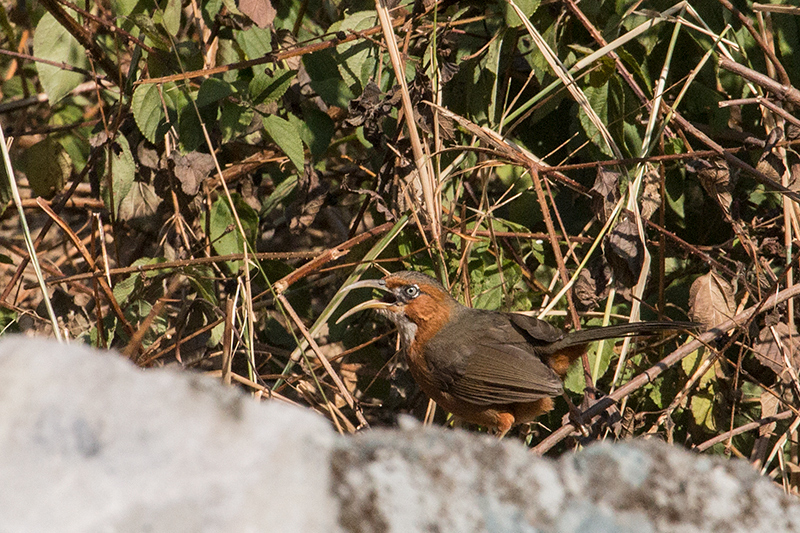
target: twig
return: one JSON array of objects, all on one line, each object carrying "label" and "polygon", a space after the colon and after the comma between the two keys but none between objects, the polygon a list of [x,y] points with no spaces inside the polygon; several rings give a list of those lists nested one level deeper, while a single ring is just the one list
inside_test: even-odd
[{"label": "twig", "polygon": [[441,217],[436,196],[436,186],[430,162],[425,155],[417,128],[416,117],[406,81],[405,66],[400,55],[388,9],[384,0],[375,0],[378,17],[380,21],[395,76],[400,85],[401,100],[409,137],[420,184],[422,189],[425,206],[433,237],[437,247],[441,246],[440,237],[440,227]]},{"label": "twig", "polygon": [[350,393],[321,350],[312,336],[283,294],[278,294],[277,298],[291,317],[295,324],[301,332],[306,341],[336,385],[345,400],[354,411],[362,429],[370,426],[362,413],[360,406],[358,406]]},{"label": "twig", "polygon": [[781,100],[787,100],[796,105],[800,105],[800,91],[788,83],[782,84],[759,72],[739,64],[729,59],[723,57],[719,61],[719,67],[732,72],[774,94]]},{"label": "twig", "polygon": [[[186,72],[162,77],[139,80],[135,84],[148,84],[155,83],[160,84],[202,77],[209,77],[213,75],[269,63],[277,63],[292,58],[338,46],[358,39],[362,36],[374,35],[381,32],[383,28],[379,25],[363,31],[358,34],[352,34],[339,38],[338,36],[334,39],[297,48],[282,51],[259,58],[225,65],[217,67]],[[393,27],[402,26],[405,22],[405,18],[398,18],[391,22]]]},{"label": "twig", "polygon": [[726,440],[731,437],[738,435],[765,425],[790,418],[793,414],[792,410],[788,410],[780,413],[751,422],[730,430],[693,447],[692,449],[702,452],[715,445]]},{"label": "twig", "polygon": [[[759,312],[770,309],[800,294],[800,284],[779,292],[719,325],[702,334],[665,357],[658,363],[640,374],[608,396],[605,396],[581,414],[585,419],[590,419],[646,384],[652,382],[665,371],[699,348],[711,342],[733,328],[746,324]],[[539,443],[532,451],[540,455],[545,453],[571,433],[575,429],[570,423],[561,427]]]},{"label": "twig", "polygon": [[[94,259],[80,239],[63,219],[56,214],[51,207],[42,200],[38,199],[40,208],[60,227],[73,243],[91,270],[95,270],[96,266]],[[110,286],[105,278],[101,274],[98,278],[99,284],[105,295],[115,314],[129,335],[133,337],[135,332],[132,326],[125,316]]]},{"label": "twig", "polygon": [[784,84],[788,85],[791,83],[788,74],[770,46],[766,44],[759,33],[755,28],[750,20],[737,9],[733,5],[729,0],[719,0],[717,1],[736,16],[745,27],[773,65],[778,73],[780,78]]}]

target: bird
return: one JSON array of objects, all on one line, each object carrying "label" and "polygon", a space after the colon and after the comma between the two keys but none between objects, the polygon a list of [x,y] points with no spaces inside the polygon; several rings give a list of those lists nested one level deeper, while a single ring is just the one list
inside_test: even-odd
[{"label": "bird", "polygon": [[366,301],[351,308],[338,319],[337,323],[363,310],[374,309],[397,326],[401,345],[412,376],[423,392],[441,407],[463,421],[485,427],[502,438],[513,426],[532,421],[554,408],[553,398],[564,393],[563,381],[571,364],[583,355],[590,343],[599,340],[651,334],[667,330],[686,330],[696,325],[688,322],[651,321],[582,329],[566,332],[543,320],[519,313],[475,309],[462,305],[434,278],[416,271],[399,271],[378,279],[363,279],[342,288],[343,292],[363,288],[377,289],[385,294],[380,298]]}]

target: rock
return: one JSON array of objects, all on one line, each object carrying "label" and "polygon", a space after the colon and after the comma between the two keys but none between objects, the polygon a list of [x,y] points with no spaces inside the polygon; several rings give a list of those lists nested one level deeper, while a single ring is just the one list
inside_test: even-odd
[{"label": "rock", "polygon": [[593,445],[577,454],[567,454],[558,461],[535,457],[518,444],[461,432],[419,428],[400,431],[373,431],[342,445],[340,440],[333,458],[333,487],[342,504],[341,521],[347,531],[370,532],[432,531],[509,533],[538,531],[559,532],[589,531],[594,532],[767,532],[800,531],[800,501],[788,496],[744,462],[697,455],[655,440]]},{"label": "rock", "polygon": [[45,340],[7,337],[0,341],[0,375],[5,377],[0,396],[0,532],[288,531],[309,532],[438,532],[705,531],[800,531],[800,503],[754,472],[745,462],[701,456],[654,441],[596,445],[556,461],[537,458],[517,443],[469,433],[405,424],[401,430],[373,430],[352,438],[337,437],[325,420],[308,411],[274,402],[257,403],[236,390],[223,388],[216,381],[186,372],[137,369],[117,355]]},{"label": "rock", "polygon": [[334,437],[325,420],[308,411],[271,402],[260,405],[233,389],[226,389],[201,376],[162,370],[141,371],[116,354],[104,354],[79,345],[63,346],[51,341],[18,337],[0,340],[0,375],[4,376],[0,399],[0,532],[126,532],[277,531],[275,525],[286,524],[285,531],[336,531],[338,504],[330,495],[329,457]]}]

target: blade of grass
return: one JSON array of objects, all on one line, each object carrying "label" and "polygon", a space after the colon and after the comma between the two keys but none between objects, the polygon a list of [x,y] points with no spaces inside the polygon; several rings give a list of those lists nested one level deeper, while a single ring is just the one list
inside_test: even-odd
[{"label": "blade of grass", "polygon": [[14,175],[13,169],[8,151],[8,145],[3,130],[2,125],[0,125],[0,150],[2,154],[5,170],[12,192],[14,203],[18,211],[24,239],[25,243],[43,298],[52,326],[54,335],[59,342],[63,342],[63,337],[59,328],[58,321],[52,306],[47,286],[42,273],[27,221],[22,204],[22,202]]},{"label": "blade of grass", "polygon": [[427,214],[429,219],[434,240],[440,247],[440,225],[441,219],[439,205],[436,193],[437,189],[429,158],[425,154],[417,128],[414,111],[405,76],[405,67],[400,55],[388,9],[384,0],[376,0],[376,9],[382,28],[395,76],[400,85],[403,109],[408,133],[423,194]]},{"label": "blade of grass", "polygon": [[623,155],[607,128],[594,110],[585,94],[578,86],[567,68],[561,61],[521,10],[513,0],[507,0],[510,5],[523,22],[526,29],[539,50],[544,56],[553,71],[566,87],[600,133],[605,143],[617,159],[622,159]]}]

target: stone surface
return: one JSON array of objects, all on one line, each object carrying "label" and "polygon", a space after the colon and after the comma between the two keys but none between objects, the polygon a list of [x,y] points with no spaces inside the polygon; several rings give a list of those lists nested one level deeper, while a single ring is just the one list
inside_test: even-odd
[{"label": "stone surface", "polygon": [[653,441],[611,445],[597,445],[555,461],[534,457],[518,443],[462,432],[423,427],[407,421],[400,430],[374,430],[352,438],[336,437],[326,421],[306,410],[271,402],[257,403],[243,394],[191,373],[137,369],[118,355],[36,339],[6,338],[0,341],[0,460],[0,532],[145,532],[288,531],[307,532],[569,532],[732,531],[763,532],[800,531],[800,503],[751,470],[747,463],[700,456]]},{"label": "stone surface", "polygon": [[273,403],[259,405],[243,395],[196,375],[166,371],[140,371],[116,354],[98,352],[79,346],[61,346],[51,341],[17,337],[0,340],[0,373],[4,378],[0,393],[0,532],[131,532],[268,531],[273,524],[284,522],[286,531],[336,531],[338,507],[330,495],[329,456],[334,437],[326,422],[310,412]]}]

